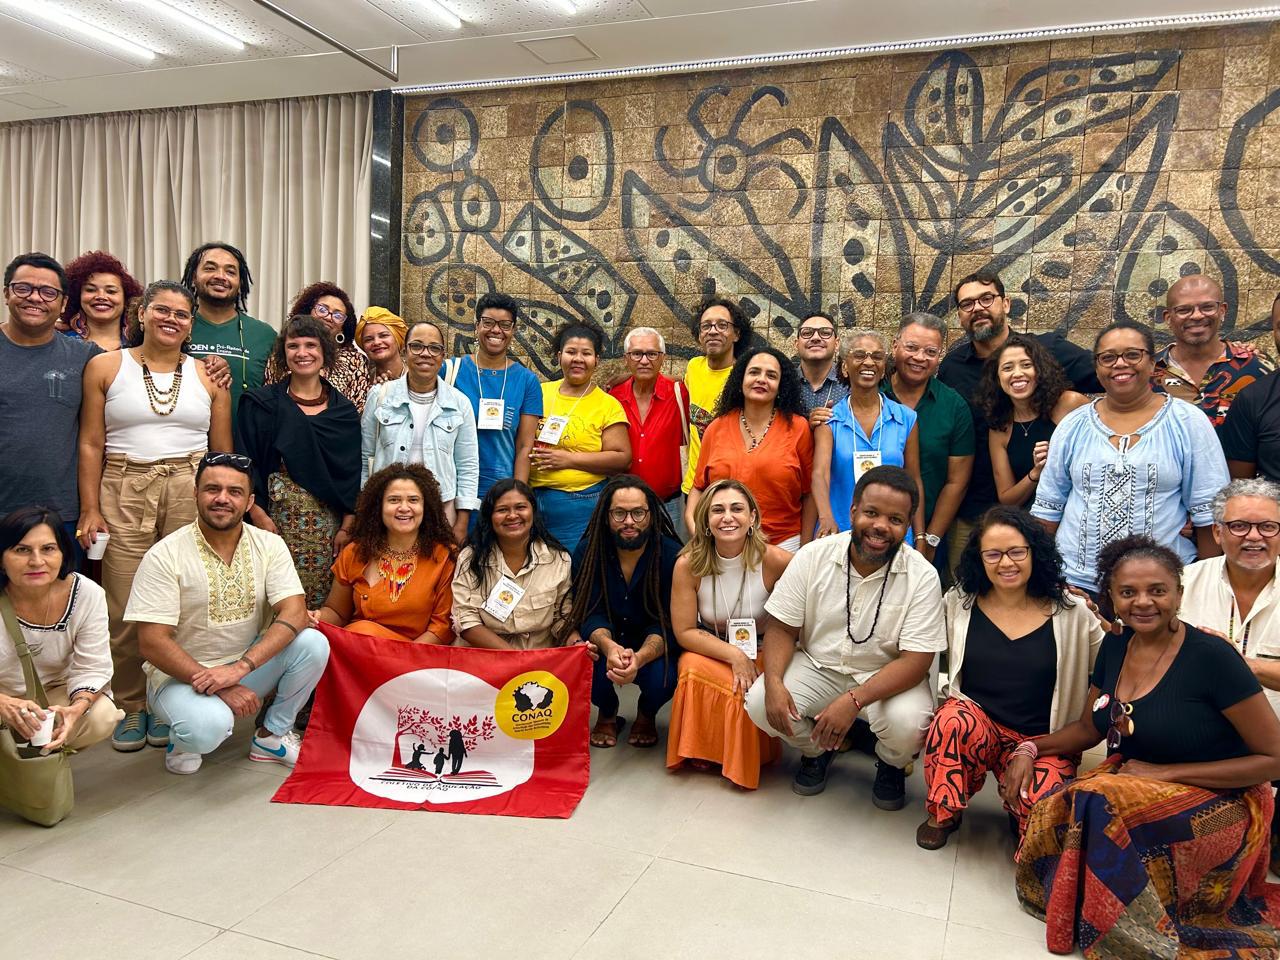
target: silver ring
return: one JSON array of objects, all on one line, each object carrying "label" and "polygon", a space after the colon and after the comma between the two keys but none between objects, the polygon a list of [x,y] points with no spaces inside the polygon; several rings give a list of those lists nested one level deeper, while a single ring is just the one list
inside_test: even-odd
[{"label": "silver ring", "polygon": [[20,715],[25,716],[29,714],[29,710],[24,707],[25,708],[20,708]]}]

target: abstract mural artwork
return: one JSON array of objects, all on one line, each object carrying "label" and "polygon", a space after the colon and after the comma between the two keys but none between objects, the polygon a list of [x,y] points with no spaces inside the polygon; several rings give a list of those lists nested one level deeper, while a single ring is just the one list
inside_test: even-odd
[{"label": "abstract mural artwork", "polygon": [[618,356],[626,330],[643,323],[670,333],[672,356],[690,356],[689,311],[704,296],[718,292],[740,299],[756,330],[781,345],[814,309],[831,312],[842,326],[890,327],[908,310],[948,315],[952,282],[974,269],[996,269],[1006,281],[1018,325],[1065,330],[1079,340],[1114,316],[1149,320],[1171,282],[1190,272],[1208,272],[1222,280],[1231,335],[1250,339],[1263,333],[1280,272],[1280,32],[1266,26],[1160,35],[1161,45],[1138,46],[1144,39],[1104,38],[729,73],[514,90],[406,101],[402,295],[404,314],[441,321],[465,347],[477,296],[504,288],[529,305],[518,349],[545,375],[552,372],[549,342],[560,323],[585,318],[606,331],[606,356]]}]

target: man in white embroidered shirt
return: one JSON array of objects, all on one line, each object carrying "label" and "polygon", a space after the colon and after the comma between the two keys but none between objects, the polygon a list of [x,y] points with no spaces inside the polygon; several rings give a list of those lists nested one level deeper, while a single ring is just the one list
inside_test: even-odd
[{"label": "man in white embroidered shirt", "polygon": [[202,459],[196,474],[197,521],[160,540],[143,556],[123,619],[139,623],[139,643],[148,675],[148,705],[171,727],[165,762],[170,773],[191,774],[199,770],[203,755],[214,750],[231,734],[235,718],[256,715],[263,697],[274,691],[276,697],[251,741],[249,759],[294,766],[301,740],[293,728],[297,713],[313,691],[328,661],[327,638],[309,626],[303,590],[287,547],[279,536],[242,523],[253,502],[250,458],[235,454],[210,452]]},{"label": "man in white embroidered shirt", "polygon": [[881,465],[866,472],[854,487],[850,531],[820,539],[803,546],[776,585],[765,607],[771,618],[764,634],[763,671],[748,693],[745,707],[754,724],[801,750],[802,758],[792,789],[803,796],[823,791],[830,761],[856,719],[863,717],[876,737],[877,769],[872,800],[879,809],[898,810],[905,804],[904,768],[920,750],[935,706],[928,673],[937,653],[947,647],[939,578],[931,563],[903,543],[920,495],[915,481],[901,468]]}]

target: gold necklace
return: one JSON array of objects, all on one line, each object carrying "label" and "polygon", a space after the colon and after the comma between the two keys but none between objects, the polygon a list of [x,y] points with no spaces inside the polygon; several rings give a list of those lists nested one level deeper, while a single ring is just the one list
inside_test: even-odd
[{"label": "gold necklace", "polygon": [[173,378],[169,390],[160,390],[155,383],[144,353],[140,353],[144,384],[152,411],[160,416],[170,416],[176,408],[182,381],[182,364],[181,359],[173,374]]}]

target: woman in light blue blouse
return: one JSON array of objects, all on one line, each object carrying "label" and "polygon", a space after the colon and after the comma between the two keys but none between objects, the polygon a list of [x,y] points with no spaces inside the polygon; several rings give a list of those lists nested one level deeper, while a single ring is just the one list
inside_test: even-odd
[{"label": "woman in light blue blouse", "polygon": [[[842,372],[849,384],[849,396],[835,405],[830,420],[814,429],[814,472],[812,490],[818,513],[817,537],[849,530],[852,492],[859,476],[876,465],[902,466],[923,490],[920,474],[916,411],[882,394],[879,388],[885,377],[888,351],[884,337],[872,330],[851,330],[842,339],[840,357]],[[912,523],[916,531],[924,531],[922,505]],[[908,542],[914,542],[913,532],[908,530]]]},{"label": "woman in light blue blouse", "polygon": [[[1055,431],[1031,512],[1056,534],[1069,584],[1095,592],[1097,559],[1104,545],[1131,535],[1147,535],[1177,551],[1184,563],[1221,553],[1211,534],[1213,496],[1230,481],[1225,459],[1210,420],[1196,406],[1151,390],[1155,344],[1150,328],[1122,319],[1101,330],[1094,344],[1095,369],[1106,396],[1067,414]],[[1180,535],[1189,517],[1195,530],[1194,542]]]}]

